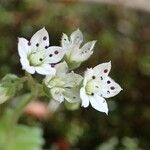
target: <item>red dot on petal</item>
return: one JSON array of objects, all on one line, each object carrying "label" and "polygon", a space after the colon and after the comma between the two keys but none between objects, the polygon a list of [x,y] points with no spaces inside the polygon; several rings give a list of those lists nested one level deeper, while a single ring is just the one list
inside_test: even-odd
[{"label": "red dot on petal", "polygon": [[45,36],[44,35],[43,40],[46,40],[48,38]]},{"label": "red dot on petal", "polygon": [[57,51],[53,52],[57,55],[59,52]]},{"label": "red dot on petal", "polygon": [[47,47],[49,46],[45,46],[45,49],[49,48]]},{"label": "red dot on petal", "polygon": [[108,71],[108,69],[106,69],[105,68],[104,73],[107,73]]},{"label": "red dot on petal", "polygon": [[110,89],[113,90],[116,88],[113,86],[111,86]]}]

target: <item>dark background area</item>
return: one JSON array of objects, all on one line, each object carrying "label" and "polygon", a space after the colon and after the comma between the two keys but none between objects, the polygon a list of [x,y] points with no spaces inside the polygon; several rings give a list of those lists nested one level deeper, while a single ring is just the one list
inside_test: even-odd
[{"label": "dark background area", "polygon": [[[51,45],[60,45],[61,36],[63,32],[69,34],[78,28],[84,33],[84,41],[97,40],[97,41],[93,56],[81,66],[76,72],[81,73],[88,67],[93,67],[100,63],[109,61],[111,60],[112,64],[111,77],[122,86],[123,90],[120,94],[113,98],[107,100],[108,102],[110,111],[108,117],[103,113],[98,112],[90,107],[86,109],[80,108],[74,111],[69,111],[62,105],[60,110],[47,120],[36,120],[24,115],[20,122],[31,125],[37,124],[43,128],[44,132],[44,137],[46,141],[44,148],[53,149],[58,146],[63,150],[72,149],[90,150],[97,149],[104,141],[108,147],[117,140],[116,149],[121,149],[132,144],[145,150],[150,148],[149,142],[150,136],[150,111],[149,107],[150,101],[150,35],[150,13],[126,8],[119,6],[103,5],[100,3],[85,3],[64,1],[60,2],[41,0],[0,0],[0,75],[1,79],[6,73],[14,73],[22,77],[24,73],[21,68],[17,51],[17,38],[22,36],[29,39],[36,31],[45,26],[49,33]],[[113,139],[112,142],[108,140]],[[129,148],[125,150],[130,150]]]}]

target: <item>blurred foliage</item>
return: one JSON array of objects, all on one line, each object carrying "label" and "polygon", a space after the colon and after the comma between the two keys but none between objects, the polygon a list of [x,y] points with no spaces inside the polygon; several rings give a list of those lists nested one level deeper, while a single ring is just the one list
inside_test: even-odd
[{"label": "blurred foliage", "polygon": [[3,150],[21,150],[19,149],[26,150],[41,150],[41,148],[44,142],[42,138],[42,132],[40,128],[36,127],[29,127],[24,125],[20,125],[14,126],[14,123],[9,121],[11,120],[10,116],[12,115],[12,110],[10,110],[1,118],[0,123],[1,121],[0,128],[0,149]]},{"label": "blurred foliage", "polygon": [[[36,31],[45,26],[50,34],[50,41],[51,45],[60,45],[61,36],[63,32],[69,34],[79,27],[85,36],[85,41],[92,40],[98,40],[95,48],[95,52],[90,59],[81,65],[80,69],[76,70],[78,72],[84,71],[88,67],[92,67],[100,63],[112,60],[112,69],[111,76],[121,85],[124,90],[117,96],[108,100],[110,111],[109,115],[107,116],[90,108],[71,111],[65,109],[62,104],[58,112],[45,121],[40,121],[44,131],[44,138],[46,142],[44,146],[45,149],[58,149],[62,150],[75,149],[79,149],[83,150],[88,149],[92,150],[95,149],[104,142],[108,145],[116,146],[116,149],[120,149],[124,145],[119,143],[123,142],[127,150],[134,149],[138,150],[138,146],[132,138],[136,138],[138,140],[140,149],[146,150],[150,148],[149,142],[150,136],[149,124],[150,122],[150,111],[149,107],[150,93],[149,88],[150,78],[150,14],[143,12],[132,10],[118,6],[109,6],[91,3],[70,2],[66,0],[59,2],[48,0],[0,0],[0,76],[1,78],[8,73],[16,73],[20,76],[25,73],[21,69],[17,52],[17,37],[23,36],[29,38]],[[30,125],[37,124],[37,120],[23,115],[19,122]],[[31,131],[25,131],[31,129],[24,129],[25,135]],[[118,142],[112,139],[114,137],[116,137]],[[126,136],[131,137],[124,139]],[[1,136],[2,131],[0,131]]]}]

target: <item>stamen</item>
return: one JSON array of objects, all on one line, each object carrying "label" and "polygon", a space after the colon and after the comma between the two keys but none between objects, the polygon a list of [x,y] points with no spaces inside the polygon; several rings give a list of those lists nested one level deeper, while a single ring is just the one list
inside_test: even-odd
[{"label": "stamen", "polygon": [[41,58],[38,60],[43,61],[43,59]]},{"label": "stamen", "polygon": [[97,77],[93,76],[92,75],[92,79],[95,79]]},{"label": "stamen", "polygon": [[94,96],[94,93],[91,93],[92,96]]},{"label": "stamen", "polygon": [[100,77],[102,81],[103,79],[102,75],[101,77]]}]

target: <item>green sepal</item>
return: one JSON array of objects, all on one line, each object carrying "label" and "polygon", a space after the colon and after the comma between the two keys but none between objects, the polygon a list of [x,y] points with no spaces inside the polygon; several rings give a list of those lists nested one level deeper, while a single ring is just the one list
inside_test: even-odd
[{"label": "green sepal", "polygon": [[72,60],[67,56],[65,56],[64,59],[66,62],[68,66],[69,70],[73,70],[77,68],[81,65],[81,62],[74,61]]},{"label": "green sepal", "polygon": [[73,111],[78,109],[80,105],[80,102],[72,103],[70,103],[65,100],[64,103],[65,108],[69,110]]}]

